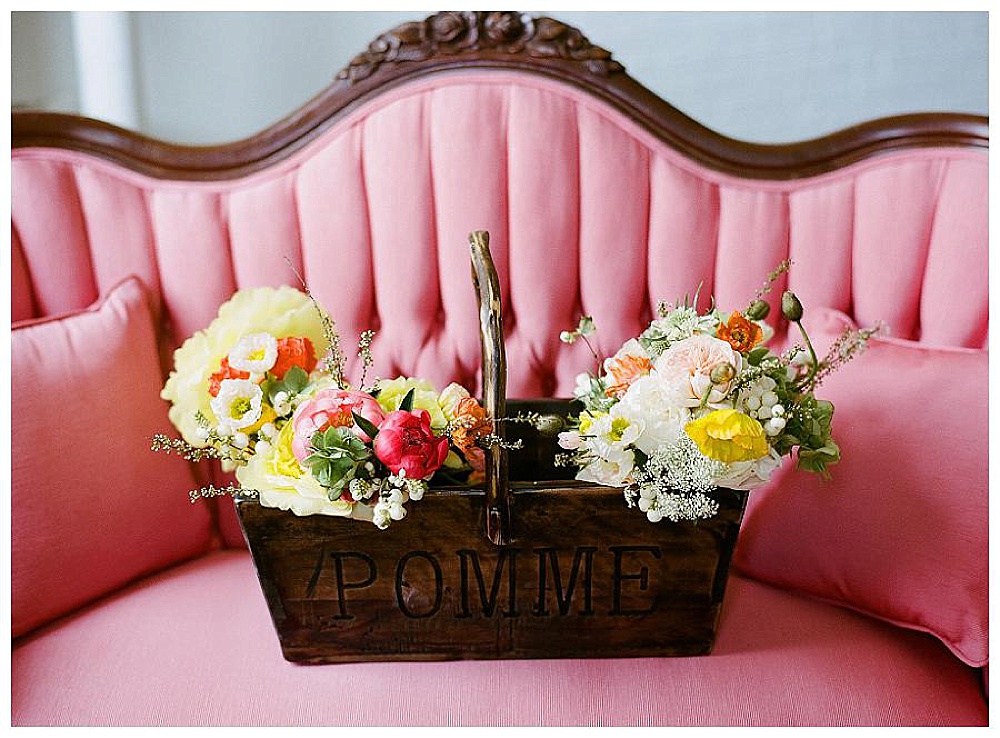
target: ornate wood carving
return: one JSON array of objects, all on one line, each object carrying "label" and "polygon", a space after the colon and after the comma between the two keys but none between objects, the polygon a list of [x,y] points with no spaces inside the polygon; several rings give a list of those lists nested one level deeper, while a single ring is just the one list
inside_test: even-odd
[{"label": "ornate wood carving", "polygon": [[985,116],[945,113],[911,114],[872,121],[810,141],[774,145],[749,143],[722,136],[682,113],[629,76],[607,51],[593,45],[577,30],[554,19],[502,12],[438,13],[424,21],[405,24],[379,37],[347,66],[327,89],[283,120],[247,139],[215,146],[187,146],[160,141],[98,121],[66,114],[25,111],[12,112],[12,147],[59,147],[91,153],[152,176],[184,180],[225,180],[265,169],[303,147],[340,119],[389,88],[430,75],[475,69],[500,69],[540,75],[571,85],[605,102],[690,159],[716,170],[751,179],[788,180],[821,174],[873,156],[912,147],[957,147],[988,148],[988,120]]},{"label": "ornate wood carving", "polygon": [[505,54],[522,54],[537,58],[549,58],[579,62],[590,72],[601,76],[624,71],[622,65],[612,59],[609,51],[594,45],[578,30],[549,17],[534,18],[529,15],[506,11],[439,12],[420,22],[405,23],[376,38],[365,51],[354,58],[336,77],[353,83],[369,77],[383,65],[424,61],[436,56],[470,56],[493,52]]}]

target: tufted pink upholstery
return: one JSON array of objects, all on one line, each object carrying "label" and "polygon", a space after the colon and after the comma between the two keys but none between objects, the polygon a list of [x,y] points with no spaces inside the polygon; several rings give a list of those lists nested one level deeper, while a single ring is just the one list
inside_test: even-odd
[{"label": "tufted pink upholstery", "polygon": [[[306,281],[337,322],[348,350],[362,330],[376,328],[376,372],[477,385],[480,345],[467,248],[469,230],[488,229],[503,289],[510,397],[566,396],[592,360],[586,348],[556,340],[584,312],[596,317],[601,348],[612,350],[645,327],[659,300],[673,301],[698,288],[728,306],[746,303],[781,259],[795,260],[786,282],[808,305],[839,309],[861,324],[885,320],[895,337],[931,346],[987,347],[987,156],[984,150],[908,149],[815,177],[779,182],[724,175],[694,163],[594,96],[557,81],[506,71],[465,71],[405,83],[350,111],[292,156],[251,176],[220,182],[173,181],[141,175],[90,155],[58,149],[20,148],[12,151],[12,321],[83,309],[133,273],[149,286],[167,349],[208,324],[236,288]],[[144,581],[13,642],[12,721],[17,724],[332,724],[336,723],[591,724],[982,724],[987,718],[977,675],[931,639],[734,575],[716,655],[703,659],[378,665],[299,667],[282,662],[245,552],[214,553]],[[337,700],[360,684],[384,684],[383,672],[395,678],[403,700],[388,714],[381,699]],[[236,519],[224,505],[218,523],[227,545],[242,543]],[[514,699],[496,716],[489,710],[497,673]],[[453,689],[426,700],[419,690],[451,680]],[[166,684],[151,702],[130,687]],[[191,665],[221,678],[191,679]],[[248,698],[246,684],[267,685]],[[567,700],[564,685],[581,685]]]},{"label": "tufted pink upholstery", "polygon": [[169,182],[131,173],[87,155],[51,149],[15,149],[12,167],[12,307],[14,320],[85,307],[112,284],[135,272],[158,294],[175,344],[210,321],[220,303],[238,287],[297,282],[293,266],[336,320],[348,347],[366,327],[380,330],[374,346],[378,374],[419,373],[438,383],[456,380],[475,385],[479,356],[477,317],[468,273],[467,236],[470,229],[489,229],[506,302],[510,397],[569,395],[576,374],[590,366],[585,347],[562,345],[554,338],[584,311],[595,316],[605,350],[639,332],[660,299],[672,301],[698,288],[727,305],[747,302],[775,264],[789,256],[796,261],[787,279],[806,304],[839,308],[863,324],[882,318],[895,336],[940,345],[983,347],[987,331],[987,156],[977,152],[931,149],[889,155],[818,177],[788,182],[742,180],[695,165],[604,104],[561,83],[503,72],[473,71],[404,85],[346,116],[293,157],[257,175],[220,183]]}]

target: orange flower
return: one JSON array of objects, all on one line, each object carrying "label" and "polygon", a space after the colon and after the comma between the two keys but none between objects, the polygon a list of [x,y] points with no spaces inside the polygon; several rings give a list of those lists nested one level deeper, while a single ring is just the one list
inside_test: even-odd
[{"label": "orange flower", "polygon": [[229,364],[228,357],[224,357],[221,361],[220,369],[212,375],[209,380],[209,393],[212,397],[216,397],[219,393],[222,381],[229,379],[248,379],[250,375],[248,372],[232,368]]},{"label": "orange flower", "polygon": [[485,411],[479,404],[475,398],[465,397],[457,404],[451,437],[454,445],[468,457],[470,450],[474,448],[476,441],[492,432],[493,426]]},{"label": "orange flower", "polygon": [[733,311],[726,324],[720,325],[717,331],[717,337],[729,343],[734,350],[744,353],[749,351],[763,339],[763,332],[760,326],[748,320],[739,311]]},{"label": "orange flower", "polygon": [[605,365],[614,382],[605,390],[608,397],[616,397],[624,394],[637,379],[650,373],[653,367],[651,360],[646,357],[626,354],[618,358],[611,358]]},{"label": "orange flower", "polygon": [[277,357],[273,366],[270,371],[280,381],[292,366],[299,366],[308,374],[316,367],[317,360],[312,342],[308,338],[300,337],[286,337],[277,340]]}]

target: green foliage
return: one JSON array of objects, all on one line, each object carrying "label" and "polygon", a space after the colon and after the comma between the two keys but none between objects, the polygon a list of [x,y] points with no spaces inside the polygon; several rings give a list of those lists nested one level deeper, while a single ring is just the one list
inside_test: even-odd
[{"label": "green foliage", "polygon": [[759,366],[763,360],[770,352],[769,348],[765,346],[758,346],[752,349],[746,356],[747,362],[752,366]]},{"label": "green foliage", "polygon": [[355,412],[352,412],[353,417],[355,422],[358,426],[370,439],[374,440],[379,431],[379,429],[371,422],[362,416]]},{"label": "green foliage", "polygon": [[364,443],[347,428],[339,427],[331,427],[314,434],[311,440],[312,452],[304,462],[319,483],[330,490],[330,500],[336,500],[353,479],[358,478],[366,479],[371,477],[370,451]]},{"label": "green foliage", "polygon": [[275,404],[275,398],[278,393],[284,391],[289,398],[291,398],[302,392],[308,386],[309,380],[308,374],[300,366],[292,366],[280,381],[269,374],[263,388],[264,395],[270,404]]},{"label": "green foliage", "polygon": [[400,404],[399,409],[403,411],[410,412],[412,411],[413,404],[414,398],[414,390],[412,387],[406,394],[403,398]]}]

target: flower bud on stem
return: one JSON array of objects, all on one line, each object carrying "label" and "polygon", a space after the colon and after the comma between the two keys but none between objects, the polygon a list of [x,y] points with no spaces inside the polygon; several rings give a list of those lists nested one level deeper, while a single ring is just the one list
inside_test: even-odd
[{"label": "flower bud on stem", "polygon": [[753,301],[747,309],[744,314],[749,320],[758,321],[764,320],[770,312],[770,305],[765,301],[761,299],[758,299]]},{"label": "flower bud on stem", "polygon": [[785,291],[782,296],[781,306],[783,317],[796,324],[810,354],[810,366],[808,372],[799,385],[800,388],[805,388],[810,386],[819,368],[819,361],[813,346],[806,331],[801,322],[804,310],[801,303],[795,294],[790,291]]}]

